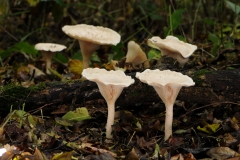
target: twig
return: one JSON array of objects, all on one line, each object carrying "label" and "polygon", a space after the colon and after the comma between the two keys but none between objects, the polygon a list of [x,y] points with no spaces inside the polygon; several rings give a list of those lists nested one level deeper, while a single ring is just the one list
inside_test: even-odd
[{"label": "twig", "polygon": [[130,138],[128,144],[127,142],[127,146],[128,146],[136,132],[135,130]]},{"label": "twig", "polygon": [[88,148],[90,149],[94,152],[107,153],[114,157],[117,157],[117,154],[105,149],[98,148],[91,145],[93,144],[90,143],[83,143],[78,147],[83,149]]},{"label": "twig", "polygon": [[10,33],[1,25],[0,24],[0,28],[10,36],[14,39],[14,40],[19,41],[17,38]]}]

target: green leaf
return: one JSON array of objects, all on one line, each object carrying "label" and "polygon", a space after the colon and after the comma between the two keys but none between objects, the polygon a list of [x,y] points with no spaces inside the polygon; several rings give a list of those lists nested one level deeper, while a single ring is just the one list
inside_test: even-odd
[{"label": "green leaf", "polygon": [[55,0],[55,2],[62,6],[63,4],[64,6],[64,4],[63,0]]},{"label": "green leaf", "polygon": [[154,152],[153,157],[154,158],[158,159],[160,154],[160,148],[158,144],[156,143]]},{"label": "green leaf", "polygon": [[118,60],[122,59],[125,55],[123,51],[122,52],[123,43],[122,42],[118,43],[116,46],[112,46],[111,50],[114,52],[114,57],[113,55],[112,59],[109,59],[109,61],[112,60],[113,59]]},{"label": "green leaf", "polygon": [[163,29],[164,33],[164,37],[168,36],[171,30],[169,29],[168,29],[165,25]]},{"label": "green leaf", "polygon": [[229,8],[236,14],[239,14],[240,10],[240,6],[233,3],[227,0],[226,1],[226,3]]},{"label": "green leaf", "polygon": [[6,50],[2,51],[0,54],[1,59],[4,59],[10,56],[11,53],[14,53],[19,52],[27,54],[36,56],[38,53],[38,51],[34,48],[35,47],[31,45],[27,42],[21,42],[17,43],[10,47]]},{"label": "green leaf", "polygon": [[60,53],[56,53],[54,57],[55,58],[62,63],[68,63],[68,58],[62,54]]},{"label": "green leaf", "polygon": [[182,15],[185,10],[186,9],[178,9],[174,11],[171,16],[172,24],[172,30],[173,30],[177,29],[180,24],[182,19]]},{"label": "green leaf", "polygon": [[77,122],[89,119],[91,119],[91,117],[88,112],[88,110],[84,107],[80,108],[78,108],[74,111],[70,111],[65,114],[62,118],[66,120],[73,121]]},{"label": "green leaf", "polygon": [[73,126],[73,123],[65,119],[58,117],[55,118],[56,123],[64,126]]},{"label": "green leaf", "polygon": [[75,59],[82,60],[82,55],[80,51],[75,53],[74,53],[72,57],[70,58]]},{"label": "green leaf", "polygon": [[155,49],[150,49],[152,50],[149,50],[148,54],[147,52],[148,58],[148,59],[161,58],[161,56],[160,51],[159,51]]},{"label": "green leaf", "polygon": [[221,41],[219,37],[216,35],[209,32],[208,37],[208,39],[212,41],[215,45],[219,45]]},{"label": "green leaf", "polygon": [[33,45],[31,45],[27,42],[20,42],[14,45],[15,48],[16,46],[17,50],[18,48],[20,52],[25,53],[31,55],[35,55],[33,56],[37,55],[38,51],[35,49]]},{"label": "green leaf", "polygon": [[209,134],[213,134],[213,133],[217,132],[218,128],[219,130],[220,124],[208,124],[206,125],[202,128],[199,126],[196,128],[199,130],[205,132]]}]

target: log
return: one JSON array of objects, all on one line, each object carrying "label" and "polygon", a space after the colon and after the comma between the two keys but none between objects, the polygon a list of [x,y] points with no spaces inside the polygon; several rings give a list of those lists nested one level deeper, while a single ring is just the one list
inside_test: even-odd
[{"label": "log", "polygon": [[[21,109],[22,104],[25,104],[25,110],[32,110],[46,105],[45,109],[52,110],[57,109],[58,106],[65,104],[69,106],[80,105],[80,106],[93,105],[96,107],[100,104],[101,105],[106,104],[98,89],[96,83],[85,80],[76,80],[78,81],[64,82],[56,82],[46,83],[46,88],[40,91],[28,93],[24,98],[19,98],[16,93],[14,98],[6,97],[5,92],[2,92],[0,96],[0,113],[9,113],[10,104],[15,109]],[[240,73],[239,69],[231,70],[218,70],[216,71],[203,69],[196,71],[189,70],[183,72],[193,78],[196,84],[195,86],[189,87],[183,87],[178,95],[177,100],[184,101],[185,103],[203,105],[210,104],[216,102],[224,102],[228,101],[237,103],[240,99]],[[122,93],[116,102],[116,105],[124,108],[133,109],[140,106],[149,106],[161,102],[161,100],[153,88],[135,78],[135,72],[127,74],[131,76],[135,79],[135,83],[124,89]],[[23,91],[26,88],[22,88]]]}]

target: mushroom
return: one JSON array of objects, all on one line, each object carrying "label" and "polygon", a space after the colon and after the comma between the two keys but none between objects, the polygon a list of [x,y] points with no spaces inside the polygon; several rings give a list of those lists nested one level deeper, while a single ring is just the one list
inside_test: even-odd
[{"label": "mushroom", "polygon": [[111,128],[114,123],[115,107],[115,102],[120,95],[124,87],[128,87],[130,85],[134,83],[134,78],[133,80],[130,76],[126,76],[124,72],[119,70],[115,71],[111,70],[112,71],[108,71],[104,69],[94,68],[88,68],[83,70],[82,75],[84,77],[89,80],[97,83],[100,92],[106,101],[107,102],[108,110],[108,114],[106,128],[106,138],[111,139],[112,137],[112,128]]},{"label": "mushroom", "polygon": [[62,29],[67,35],[78,40],[80,46],[83,59],[83,69],[88,68],[91,55],[98,49],[100,45],[115,45],[119,43],[121,38],[119,34],[116,32],[108,28],[106,28],[99,26],[95,26],[83,24],[80,24],[76,25],[65,25]]},{"label": "mushroom", "polygon": [[51,61],[56,51],[57,52],[61,51],[66,48],[66,46],[58,44],[52,43],[39,43],[35,45],[35,49],[40,51],[42,54],[42,56],[46,63],[46,73],[48,74],[52,73],[47,69],[50,68],[51,68],[51,63],[52,63]]},{"label": "mushroom", "polygon": [[150,39],[148,39],[147,44],[151,47],[160,50],[163,56],[164,55],[169,56],[177,60],[182,67],[188,60],[188,59],[197,48],[197,46],[181,41],[176,37],[172,36],[167,36],[166,39],[162,39],[159,37],[155,36]]},{"label": "mushroom", "polygon": [[126,63],[132,63],[133,67],[140,64],[143,64],[144,69],[149,68],[149,62],[146,55],[142,50],[138,44],[133,41],[129,41],[128,44],[128,51],[126,55]]},{"label": "mushroom", "polygon": [[158,69],[153,70],[147,69],[145,71],[141,73],[137,72],[136,77],[141,81],[148,84],[149,85],[153,86],[155,90],[164,103],[166,108],[165,127],[165,135],[164,139],[167,140],[170,136],[172,133],[173,112],[173,106],[177,96],[182,86],[186,87],[195,85],[195,84],[191,78],[178,72],[167,70],[161,71]]}]

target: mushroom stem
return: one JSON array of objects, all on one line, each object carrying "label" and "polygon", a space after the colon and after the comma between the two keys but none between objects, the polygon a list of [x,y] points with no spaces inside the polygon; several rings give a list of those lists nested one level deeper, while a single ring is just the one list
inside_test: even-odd
[{"label": "mushroom stem", "polygon": [[106,131],[106,138],[111,139],[112,137],[112,125],[114,124],[115,110],[115,102],[109,102],[107,103],[108,107],[108,114],[107,118]]},{"label": "mushroom stem", "polygon": [[165,141],[172,135],[172,131],[173,113],[173,106],[177,96],[182,86],[176,85],[171,84],[173,85],[167,84],[169,85],[163,86],[154,86],[154,88],[164,103],[166,108],[165,123],[165,135],[164,139]]},{"label": "mushroom stem", "polygon": [[89,42],[81,40],[79,40],[79,43],[83,58],[83,69],[85,69],[89,67],[89,64],[91,56],[99,47],[101,45],[97,44],[96,44]]},{"label": "mushroom stem", "polygon": [[52,62],[51,61],[54,55],[54,53],[49,51],[40,51],[42,52],[42,56],[45,61],[46,65],[46,72],[47,74],[51,74],[51,72],[47,69],[52,67],[51,66]]},{"label": "mushroom stem", "polygon": [[164,139],[165,141],[172,135],[172,131],[173,115],[173,105],[169,105],[167,106],[166,104],[165,108],[166,106],[166,110],[165,123],[165,134]]}]

